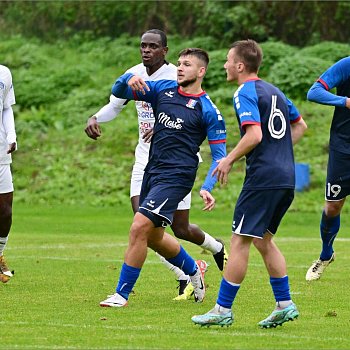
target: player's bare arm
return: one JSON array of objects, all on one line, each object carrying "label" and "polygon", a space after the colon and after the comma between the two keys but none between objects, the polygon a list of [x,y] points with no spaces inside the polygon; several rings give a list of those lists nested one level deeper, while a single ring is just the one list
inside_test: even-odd
[{"label": "player's bare arm", "polygon": [[101,130],[99,125],[96,119],[96,116],[93,116],[88,119],[86,128],[85,129],[87,136],[95,140],[97,140],[97,138],[101,136]]},{"label": "player's bare arm", "polygon": [[298,122],[291,124],[291,129],[292,141],[293,145],[297,143],[301,138],[305,132],[307,128],[307,126],[304,120],[301,118]]}]

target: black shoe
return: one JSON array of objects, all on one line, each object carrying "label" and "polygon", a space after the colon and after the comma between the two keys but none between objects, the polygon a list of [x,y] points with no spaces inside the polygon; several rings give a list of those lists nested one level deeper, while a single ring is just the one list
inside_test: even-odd
[{"label": "black shoe", "polygon": [[184,294],[184,291],[187,286],[190,282],[190,280],[179,280],[179,282],[178,280],[179,284],[177,288],[179,289],[179,293],[177,294],[181,295]]},{"label": "black shoe", "polygon": [[220,271],[223,271],[228,259],[228,255],[226,251],[224,242],[220,239],[216,239],[217,241],[221,243],[223,247],[222,247],[221,251],[215,254],[213,254],[214,259]]}]

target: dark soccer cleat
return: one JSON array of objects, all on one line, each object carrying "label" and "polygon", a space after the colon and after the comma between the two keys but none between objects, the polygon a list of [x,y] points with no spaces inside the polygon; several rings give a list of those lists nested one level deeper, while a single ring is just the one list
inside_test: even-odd
[{"label": "dark soccer cleat", "polygon": [[220,271],[224,271],[223,270],[226,265],[228,259],[228,255],[226,250],[224,242],[220,239],[215,239],[222,244],[222,248],[221,251],[215,254],[213,254],[214,259]]}]

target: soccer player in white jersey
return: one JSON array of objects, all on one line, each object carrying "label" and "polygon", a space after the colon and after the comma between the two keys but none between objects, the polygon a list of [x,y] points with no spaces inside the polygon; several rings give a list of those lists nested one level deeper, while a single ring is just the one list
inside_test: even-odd
[{"label": "soccer player in white jersey", "polygon": [[[167,38],[164,32],[156,29],[152,29],[144,33],[141,38],[140,51],[143,62],[131,68],[127,72],[141,77],[146,81],[154,81],[163,79],[172,80],[177,80],[177,70],[176,66],[170,63],[166,62],[165,57],[168,51],[167,42]],[[139,140],[135,152],[135,161],[132,172],[130,191],[131,202],[134,213],[137,212],[139,205],[139,198],[144,171],[148,158],[150,146],[150,140],[154,123],[154,117],[152,108],[149,103],[142,101],[135,101],[136,108],[138,116],[139,130]],[[189,223],[189,211],[191,203],[191,192],[179,203],[178,209],[175,214],[171,227],[176,237],[192,242],[210,251],[213,255],[219,269],[222,271],[227,258],[226,250],[222,241],[214,238],[207,233],[201,230],[197,225]],[[99,123],[108,122],[116,117],[125,106],[129,100],[117,98],[111,94],[109,103],[103,107],[93,116],[88,121],[85,131],[89,137],[95,140],[102,135]],[[167,260],[160,256],[161,261],[166,265],[168,269],[174,272],[179,282],[179,295],[173,300],[185,300],[190,298],[193,294],[193,289],[190,283],[190,278],[184,274],[182,270],[171,264]],[[206,265],[202,267],[206,270]]]},{"label": "soccer player in white jersey", "polygon": [[8,282],[13,275],[6,263],[3,255],[12,223],[12,212],[13,190],[14,190],[10,165],[12,161],[11,153],[17,149],[16,136],[13,111],[11,106],[15,103],[15,97],[12,82],[12,76],[10,70],[6,67],[0,64],[0,281],[4,283]]}]

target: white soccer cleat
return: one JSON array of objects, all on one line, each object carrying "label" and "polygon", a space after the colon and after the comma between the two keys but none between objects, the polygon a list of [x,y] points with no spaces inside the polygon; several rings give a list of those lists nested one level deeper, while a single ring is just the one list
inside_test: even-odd
[{"label": "white soccer cleat", "polygon": [[107,299],[101,302],[100,301],[100,306],[103,307],[124,307],[128,305],[128,301],[118,293],[115,293],[107,298]]},{"label": "white soccer cleat", "polygon": [[190,277],[194,292],[195,301],[198,302],[202,302],[204,299],[205,295],[205,291],[204,274],[207,268],[207,264],[205,261],[199,260],[200,261],[196,261],[197,269],[195,275],[191,276]]},{"label": "white soccer cleat", "polygon": [[306,280],[308,281],[312,281],[320,279],[321,276],[327,266],[335,260],[335,254],[334,252],[329,260],[322,261],[324,260],[319,259],[313,262],[311,266],[308,270],[306,274]]}]

